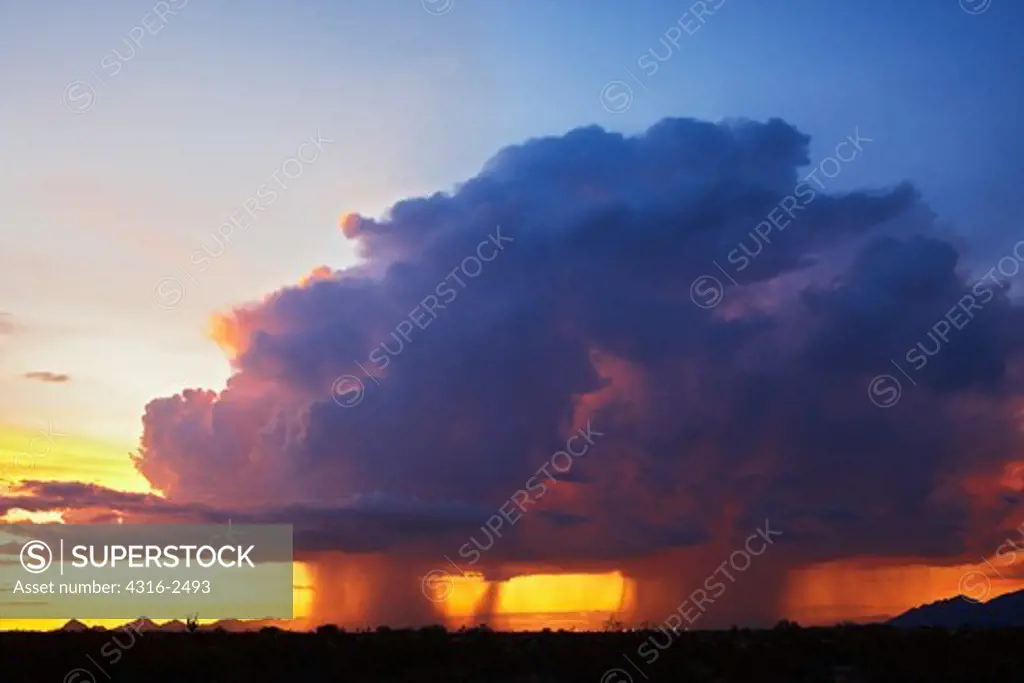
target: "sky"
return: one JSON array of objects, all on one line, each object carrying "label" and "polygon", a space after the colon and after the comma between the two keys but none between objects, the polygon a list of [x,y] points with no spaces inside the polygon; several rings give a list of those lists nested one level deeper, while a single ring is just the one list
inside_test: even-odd
[{"label": "sky", "polygon": [[[707,624],[874,618],[962,590],[957,581],[1015,529],[1021,316],[1013,267],[1023,214],[1020,122],[1023,8],[1008,0],[766,2],[396,0],[296,3],[116,0],[97,6],[59,1],[0,6],[0,457],[0,474],[19,499],[0,499],[8,514],[90,519],[98,495],[130,519],[147,498],[297,524],[301,551],[316,576],[318,617],[346,621],[414,623],[492,615],[548,614],[531,625],[614,611],[634,621],[658,621],[768,519],[784,534],[703,618]],[[446,572],[464,545],[567,439],[589,425],[610,435],[585,458],[463,577],[420,583],[437,565]],[[789,231],[762,222],[815,167]],[[483,272],[449,278],[476,253]],[[423,599],[426,583],[445,592],[444,600]],[[1016,587],[1011,570],[992,591]]]}]

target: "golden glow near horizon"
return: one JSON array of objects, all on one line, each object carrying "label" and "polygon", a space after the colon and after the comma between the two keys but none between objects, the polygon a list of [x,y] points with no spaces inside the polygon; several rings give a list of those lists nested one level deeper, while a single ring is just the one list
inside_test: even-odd
[{"label": "golden glow near horizon", "polygon": [[484,601],[491,588],[491,584],[485,580],[482,575],[467,574],[463,576],[453,576],[448,579],[452,583],[451,592],[442,604],[445,615],[449,617],[464,616],[473,616],[479,613],[484,607]]},{"label": "golden glow near horizon", "polygon": [[293,565],[293,618],[298,619],[304,619],[311,615],[314,602],[315,587],[314,582],[314,575],[311,569],[306,563],[295,561]]},{"label": "golden glow near horizon", "polygon": [[628,592],[627,587],[628,581],[619,571],[601,574],[535,574],[515,577],[499,585],[496,612],[502,614],[581,612],[617,612],[623,609]]},{"label": "golden glow near horizon", "polygon": [[135,445],[62,433],[52,430],[32,430],[9,426],[0,426],[0,493],[5,486],[28,480],[54,481],[61,482],[79,481],[129,492],[152,492],[149,483],[135,468],[128,454]]},{"label": "golden glow near horizon", "polygon": [[979,563],[939,567],[921,565],[868,566],[863,560],[856,559],[824,563],[791,572],[780,604],[782,609],[790,618],[807,625],[825,625],[844,620],[865,621],[893,617],[915,607],[954,596],[962,592],[982,602],[1024,588],[1024,580],[1000,577]]},{"label": "golden glow near horizon", "polygon": [[[480,575],[455,576],[449,578],[452,582],[451,593],[440,605],[451,625],[462,623],[464,617],[499,617],[522,615],[543,615],[627,612],[633,608],[635,588],[632,581],[616,571],[606,573],[528,574],[497,582],[487,581]],[[495,596],[492,614],[483,614],[488,608],[486,597],[493,592]]]}]

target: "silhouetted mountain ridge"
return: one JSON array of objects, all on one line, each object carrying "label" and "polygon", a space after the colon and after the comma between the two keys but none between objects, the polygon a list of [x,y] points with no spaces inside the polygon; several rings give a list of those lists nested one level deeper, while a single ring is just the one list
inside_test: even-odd
[{"label": "silhouetted mountain ridge", "polygon": [[[221,630],[229,632],[238,632],[257,631],[266,627],[286,628],[288,622],[280,620],[244,620],[228,619],[198,626],[198,631],[210,631]],[[131,629],[137,632],[188,632],[188,626],[179,620],[170,621],[163,624],[158,624],[147,618],[140,618],[115,628]],[[57,630],[66,632],[103,631],[108,629],[102,626],[88,627],[80,621],[73,619]]]},{"label": "silhouetted mountain ridge", "polygon": [[973,601],[961,596],[942,600],[913,608],[889,621],[890,625],[903,628],[928,627],[961,628],[965,627],[978,628],[1024,627],[1024,590],[1003,595],[984,603]]}]

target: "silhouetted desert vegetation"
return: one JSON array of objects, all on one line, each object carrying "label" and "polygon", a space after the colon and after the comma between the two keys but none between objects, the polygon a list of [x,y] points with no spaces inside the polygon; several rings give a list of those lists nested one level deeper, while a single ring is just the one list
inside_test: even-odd
[{"label": "silhouetted desert vegetation", "polygon": [[770,630],[703,631],[674,633],[661,631],[498,633],[482,628],[450,632],[440,627],[353,633],[327,626],[314,633],[287,632],[272,628],[246,633],[209,631],[183,632],[132,632],[128,630],[36,633],[22,632],[0,633],[1,681],[12,683],[175,682],[244,683],[418,682],[642,683],[647,680],[668,682],[793,683],[834,681],[861,682],[1007,682],[1019,680],[1024,666],[1024,629],[975,630],[903,629],[880,625],[805,628],[785,622]]}]

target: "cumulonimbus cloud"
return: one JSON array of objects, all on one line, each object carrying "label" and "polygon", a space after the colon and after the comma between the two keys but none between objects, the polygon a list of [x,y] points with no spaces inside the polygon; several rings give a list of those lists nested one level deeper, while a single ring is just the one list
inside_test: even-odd
[{"label": "cumulonimbus cloud", "polygon": [[[787,533],[786,563],[793,565],[864,555],[951,561],[990,542],[1015,513],[1015,493],[999,482],[1020,446],[1019,417],[1024,318],[1001,281],[987,284],[988,302],[909,385],[896,405],[880,410],[865,388],[976,287],[912,186],[839,194],[824,190],[760,247],[756,258],[714,309],[694,305],[692,284],[724,260],[800,184],[810,139],[782,120],[715,123],[670,118],[633,137],[591,127],[506,148],[454,191],[400,201],[383,217],[348,216],[344,233],[359,242],[367,264],[351,271],[325,272],[220,316],[214,329],[233,361],[234,375],[223,390],[189,389],[147,405],[137,466],[175,504],[250,511],[330,509],[361,497],[404,509],[401,524],[345,525],[335,547],[449,552],[483,523],[415,525],[441,510],[495,509],[517,491],[586,420],[606,435],[530,505],[545,514],[526,519],[488,556],[488,562],[599,563],[694,547],[713,537],[742,537],[768,517]],[[336,382],[346,376],[361,378],[360,404],[339,406]],[[496,229],[506,238],[499,253],[490,244]]]}]

